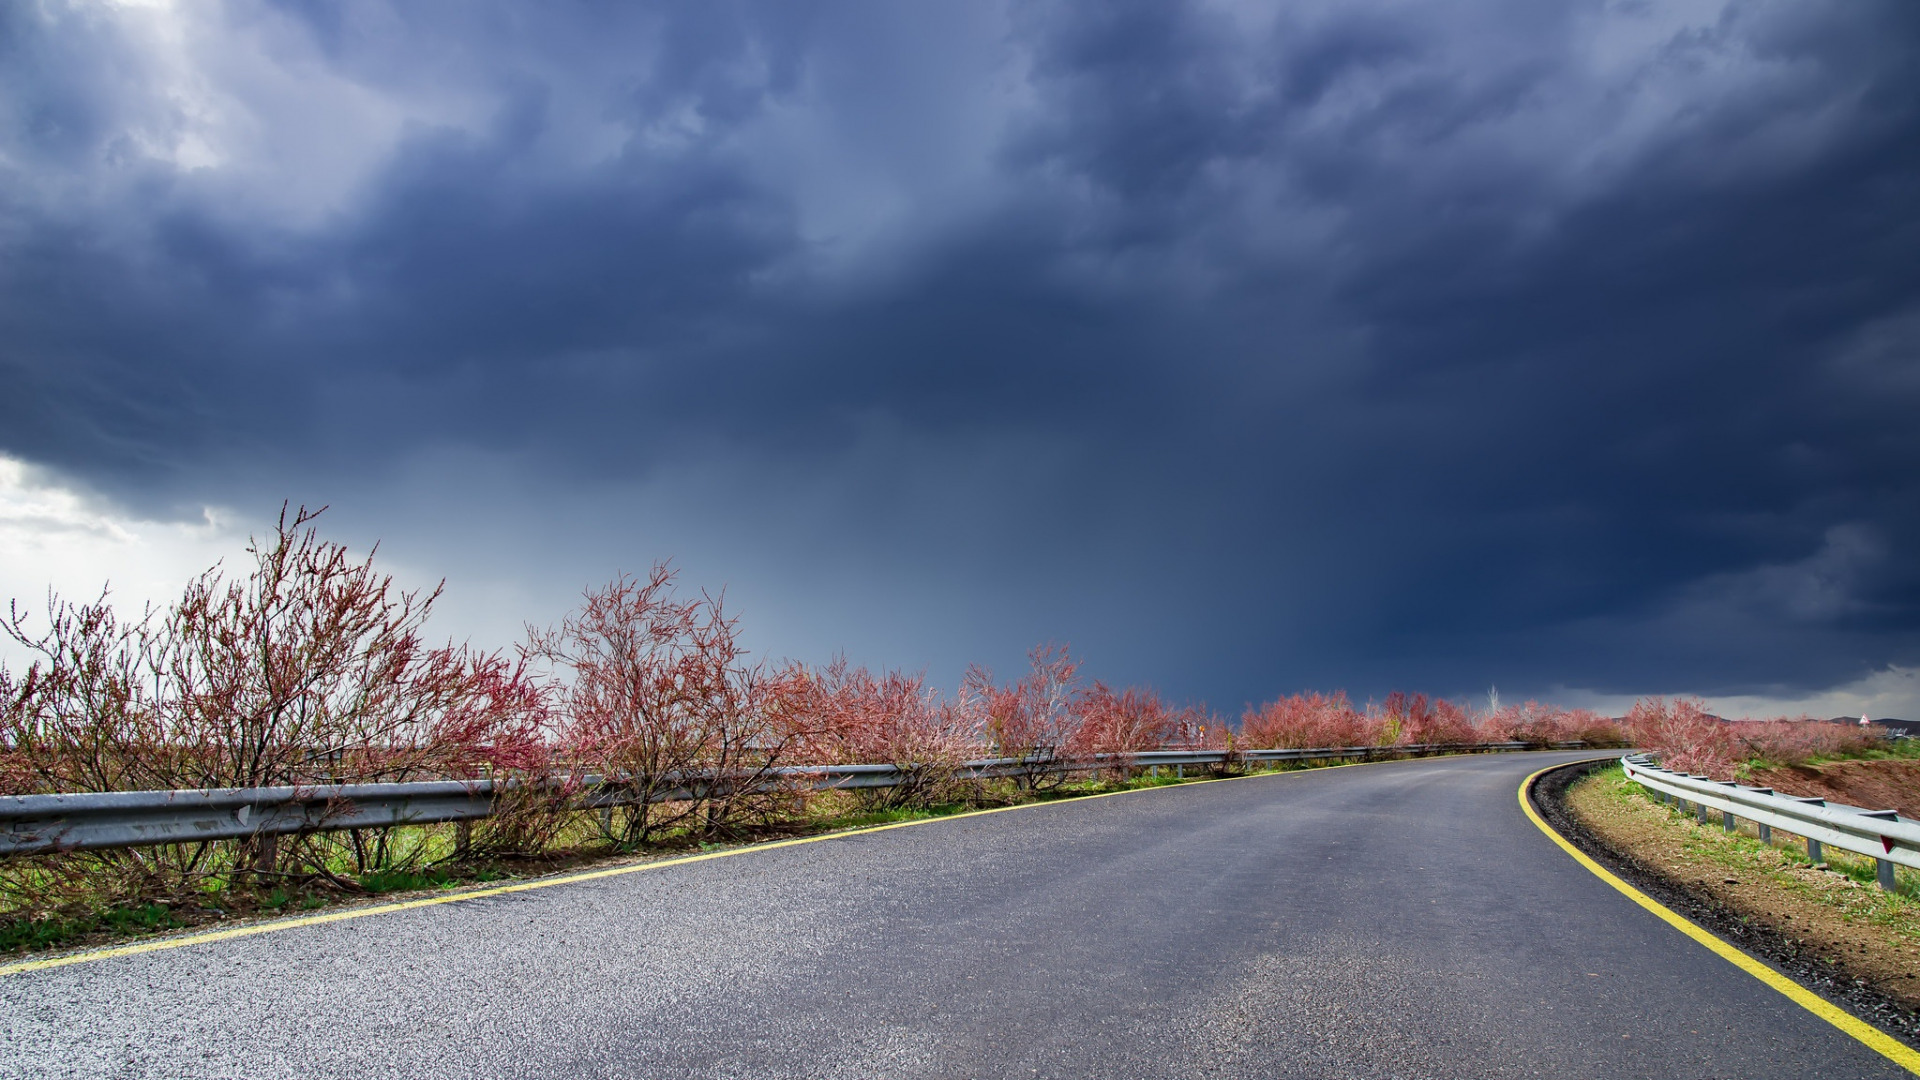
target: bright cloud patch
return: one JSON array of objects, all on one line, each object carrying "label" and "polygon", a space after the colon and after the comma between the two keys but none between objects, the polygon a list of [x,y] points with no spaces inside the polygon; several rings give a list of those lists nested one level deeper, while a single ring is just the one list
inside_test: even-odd
[{"label": "bright cloud patch", "polygon": [[[144,521],[18,460],[0,456],[0,602],[11,599],[30,614],[29,628],[44,626],[44,603],[49,589],[68,601],[92,601],[106,585],[113,603],[124,612],[135,615],[146,603],[162,606],[176,599],[187,580],[223,559],[229,560],[243,552],[248,534],[231,516],[208,508],[199,522]],[[0,659],[8,654],[0,644]]]}]

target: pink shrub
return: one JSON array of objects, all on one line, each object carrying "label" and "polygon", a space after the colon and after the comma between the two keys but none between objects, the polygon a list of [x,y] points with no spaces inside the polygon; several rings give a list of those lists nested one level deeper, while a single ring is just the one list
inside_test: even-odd
[{"label": "pink shrub", "polygon": [[1748,758],[1783,765],[1800,764],[1812,759],[1856,755],[1875,748],[1880,744],[1880,731],[1875,728],[1817,720],[1803,716],[1796,719],[1779,718],[1763,721],[1740,721],[1731,725]]},{"label": "pink shrub", "polygon": [[1380,720],[1358,711],[1343,693],[1328,695],[1309,693],[1280,698],[1257,709],[1249,708],[1242,717],[1239,746],[1251,749],[1311,748],[1377,745],[1381,740],[1384,728]]},{"label": "pink shrub", "polygon": [[1030,672],[1010,686],[996,686],[990,672],[976,664],[967,671],[956,708],[969,715],[989,740],[993,756],[1029,761],[1029,767],[1017,777],[1024,787],[1035,788],[1058,783],[1064,775],[1051,771],[1045,762],[1073,744],[1083,720],[1082,699],[1086,692],[1077,681],[1078,666],[1064,645],[1043,645],[1029,651]]},{"label": "pink shrub", "polygon": [[1652,698],[1636,702],[1628,714],[1627,725],[1636,746],[1659,753],[1665,766],[1674,770],[1724,777],[1743,754],[1734,733],[1727,723],[1709,715],[1699,700]]},{"label": "pink shrub", "polygon": [[1482,718],[1477,728],[1481,741],[1517,741],[1542,746],[1555,742],[1582,741],[1594,746],[1622,746],[1628,741],[1625,730],[1620,723],[1585,709],[1564,709],[1530,700],[1522,704],[1510,705]]},{"label": "pink shrub", "polygon": [[890,672],[877,677],[863,667],[853,668],[842,657],[821,670],[800,670],[780,694],[778,709],[785,727],[795,735],[794,758],[804,764],[890,764],[901,770],[907,782],[894,789],[875,789],[867,798],[877,804],[913,804],[937,801],[953,792],[955,767],[983,751],[978,711],[956,707],[925,687],[924,676]]},{"label": "pink shrub", "polygon": [[1079,703],[1081,718],[1073,739],[1067,746],[1067,753],[1073,756],[1108,754],[1122,757],[1143,751],[1157,749],[1181,738],[1181,731],[1192,724],[1192,718],[1168,705],[1154,691],[1131,687],[1118,692],[1097,681]]},{"label": "pink shrub", "polygon": [[1174,735],[1169,745],[1182,748],[1204,750],[1233,750],[1238,743],[1238,734],[1228,720],[1211,712],[1202,704],[1183,707],[1175,715]]},{"label": "pink shrub", "polygon": [[1625,746],[1629,741],[1627,729],[1618,721],[1586,709],[1556,711],[1553,722],[1556,740],[1579,740],[1594,746]]},{"label": "pink shrub", "polygon": [[758,790],[798,735],[772,720],[779,712],[768,705],[786,690],[787,675],[748,665],[737,635],[737,620],[724,615],[721,601],[705,593],[687,598],[677,593],[672,570],[662,562],[644,580],[625,576],[585,593],[583,607],[568,615],[557,630],[531,632],[525,655],[546,665],[559,714],[559,738],[565,757],[574,769],[601,777],[602,793],[620,797],[622,826],[615,839],[640,844],[659,831],[677,827],[714,832],[758,816],[767,807]]},{"label": "pink shrub", "polygon": [[1476,742],[1477,734],[1464,709],[1444,699],[1429,700],[1424,694],[1409,695],[1397,691],[1388,695],[1378,711],[1384,732],[1383,742],[1398,745],[1456,745]]},{"label": "pink shrub", "polygon": [[1750,761],[1784,765],[1804,763],[1810,759],[1854,755],[1877,747],[1880,734],[1875,728],[1815,720],[1811,718],[1725,721],[1707,716],[1699,701],[1667,702],[1658,698],[1637,702],[1627,720],[1636,745],[1659,754],[1666,767],[1730,779],[1736,765]]},{"label": "pink shrub", "polygon": [[8,748],[5,777],[9,792],[271,786],[475,777],[537,767],[544,761],[545,700],[519,664],[457,646],[429,647],[421,640],[424,624],[439,593],[402,592],[367,559],[355,562],[341,545],[321,540],[312,525],[319,512],[297,511],[290,521],[284,509],[271,543],[249,546],[256,564],[248,575],[230,581],[218,566],[189,583],[181,600],[163,613],[123,626],[103,600],[86,606],[50,601],[48,630],[34,635],[17,607],[0,629],[36,657],[21,677],[0,672],[0,743]]}]

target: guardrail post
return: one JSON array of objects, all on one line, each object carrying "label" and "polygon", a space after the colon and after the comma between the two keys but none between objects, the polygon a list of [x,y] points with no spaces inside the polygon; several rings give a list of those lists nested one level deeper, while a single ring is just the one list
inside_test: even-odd
[{"label": "guardrail post", "polygon": [[456,823],[455,836],[455,854],[457,858],[466,858],[470,852],[472,837],[472,822],[468,820],[463,820]]},{"label": "guardrail post", "polygon": [[1738,818],[1730,811],[1723,811],[1723,830],[1729,833],[1737,832]]},{"label": "guardrail post", "polygon": [[1756,822],[1756,826],[1760,839],[1764,842],[1771,844],[1772,840],[1771,826],[1762,822]]},{"label": "guardrail post", "polygon": [[1708,820],[1708,814],[1709,808],[1702,802],[1696,801],[1695,804],[1697,820],[1704,825]]},{"label": "guardrail post", "polygon": [[1824,862],[1824,856],[1821,842],[1809,837],[1806,842],[1808,859],[1815,864],[1820,864]]},{"label": "guardrail post", "polygon": [[1884,858],[1876,858],[1877,881],[1881,889],[1888,892],[1897,892],[1897,883],[1895,875],[1895,865],[1891,860]]}]

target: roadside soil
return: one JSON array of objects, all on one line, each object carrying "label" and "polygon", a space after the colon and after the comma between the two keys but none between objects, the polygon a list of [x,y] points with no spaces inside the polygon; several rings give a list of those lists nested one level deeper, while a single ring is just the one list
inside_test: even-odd
[{"label": "roadside soil", "polygon": [[1841,761],[1753,770],[1741,779],[1746,783],[1771,787],[1782,793],[1802,797],[1815,797],[1868,809],[1895,809],[1904,817],[1920,819],[1920,760],[1904,759]]},{"label": "roadside soil", "polygon": [[1563,770],[1544,776],[1535,789],[1536,803],[1557,830],[1615,873],[1678,912],[1899,1039],[1920,1048],[1920,901],[1888,895],[1843,875],[1808,865],[1801,850],[1764,844],[1755,837],[1726,834],[1717,822],[1707,827],[1646,797],[1606,761]]}]

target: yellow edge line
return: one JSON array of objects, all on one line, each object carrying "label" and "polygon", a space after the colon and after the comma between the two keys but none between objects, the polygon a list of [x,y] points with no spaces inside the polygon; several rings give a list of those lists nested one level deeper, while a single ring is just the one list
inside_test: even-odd
[{"label": "yellow edge line", "polygon": [[[607,878],[755,852],[777,849],[925,824],[1141,792],[1271,776],[1293,775],[1289,773],[1257,773],[1244,776],[1187,781],[1181,784],[1132,789],[993,808],[743,846],[737,848],[538,879],[501,886],[465,890],[451,894],[275,920],[214,931],[194,933],[126,945],[0,965],[0,977],[15,974],[300,928]],[[1369,764],[1388,764],[1392,762],[1350,762],[1296,772],[1305,773]]]},{"label": "yellow edge line", "polygon": [[1679,914],[1608,871],[1553,829],[1531,806],[1531,792],[1538,778],[1558,766],[1551,766],[1529,775],[1519,788],[1519,802],[1529,819],[1559,846],[1592,873],[1643,908],[1797,1004],[1912,1073],[1920,1076],[1920,1053],[1820,997]]}]

